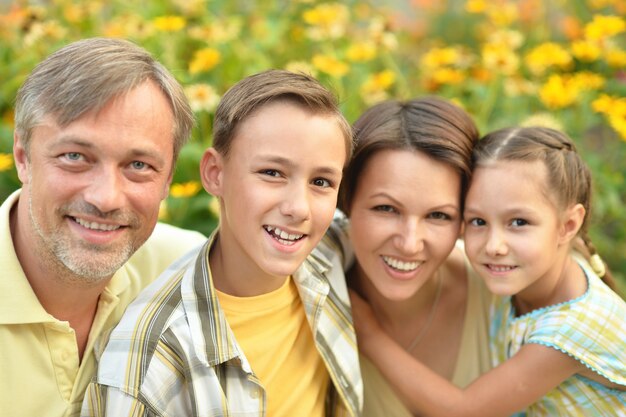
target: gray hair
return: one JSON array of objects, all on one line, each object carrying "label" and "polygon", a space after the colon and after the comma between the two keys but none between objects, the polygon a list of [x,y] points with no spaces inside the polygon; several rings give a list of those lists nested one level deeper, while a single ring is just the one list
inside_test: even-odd
[{"label": "gray hair", "polygon": [[91,38],[72,43],[53,53],[38,65],[27,78],[17,94],[15,109],[15,129],[27,152],[32,131],[46,116],[52,116],[57,124],[63,128],[87,113],[101,110],[111,99],[128,92],[149,80],[156,84],[169,102],[174,116],[173,136],[174,161],[189,136],[194,124],[194,116],[181,86],[167,69],[153,58],[146,50],[128,41],[109,38]]}]

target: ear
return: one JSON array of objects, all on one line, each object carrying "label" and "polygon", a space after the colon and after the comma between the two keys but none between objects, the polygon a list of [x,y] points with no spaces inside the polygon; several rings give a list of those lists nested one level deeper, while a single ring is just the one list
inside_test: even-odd
[{"label": "ear", "polygon": [[222,195],[223,183],[224,160],[223,156],[212,147],[204,152],[200,165],[200,174],[203,186],[208,193],[218,197]]},{"label": "ear", "polygon": [[14,132],[13,154],[15,163],[16,170],[19,178],[23,185],[29,183],[29,177],[30,163],[28,155],[23,143],[17,132]]},{"label": "ear", "polygon": [[578,203],[568,208],[562,217],[563,221],[559,235],[559,243],[564,244],[568,244],[575,237],[582,226],[586,211],[582,204]]}]

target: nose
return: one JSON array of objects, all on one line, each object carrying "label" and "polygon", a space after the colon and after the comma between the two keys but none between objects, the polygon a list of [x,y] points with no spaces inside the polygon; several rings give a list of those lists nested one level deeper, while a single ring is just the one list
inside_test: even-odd
[{"label": "nose", "polygon": [[115,167],[105,167],[96,172],[89,185],[85,188],[83,196],[86,202],[94,206],[102,213],[108,213],[119,209],[123,206],[125,197],[123,180],[122,175]]},{"label": "nose", "polygon": [[501,231],[492,229],[488,234],[487,241],[485,247],[485,252],[490,256],[502,256],[507,254],[508,248],[505,237]]},{"label": "nose", "polygon": [[308,189],[308,184],[295,184],[291,187],[287,187],[284,192],[282,203],[280,205],[280,210],[281,214],[292,219],[299,222],[309,220],[311,215],[311,208],[310,193]]},{"label": "nose", "polygon": [[409,217],[398,224],[398,230],[395,236],[395,245],[403,254],[410,255],[420,252],[424,249],[424,231],[422,230],[422,226],[418,218],[414,217]]}]

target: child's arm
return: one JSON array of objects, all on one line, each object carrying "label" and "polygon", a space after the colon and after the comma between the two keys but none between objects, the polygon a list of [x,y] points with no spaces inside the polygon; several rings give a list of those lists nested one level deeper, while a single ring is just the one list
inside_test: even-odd
[{"label": "child's arm", "polygon": [[405,400],[412,411],[425,416],[468,417],[508,416],[529,406],[566,379],[584,368],[580,362],[555,349],[535,344],[524,345],[514,357],[478,378],[465,389],[460,389],[422,364],[403,349],[385,333],[376,320],[369,306],[355,294],[351,293],[353,312],[360,350],[371,360]]}]

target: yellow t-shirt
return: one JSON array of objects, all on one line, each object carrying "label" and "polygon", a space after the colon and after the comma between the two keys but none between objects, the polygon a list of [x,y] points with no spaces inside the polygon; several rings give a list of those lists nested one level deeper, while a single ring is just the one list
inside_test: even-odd
[{"label": "yellow t-shirt", "polygon": [[278,290],[263,295],[251,297],[236,297],[217,291],[219,303],[239,345],[265,390],[267,402],[267,415],[272,417],[289,416],[303,416],[320,417],[324,416],[324,402],[329,382],[329,376],[323,361],[316,348],[295,283],[290,277]]},{"label": "yellow t-shirt", "polygon": [[117,324],[127,306],[145,286],[158,276],[169,264],[192,248],[200,245],[207,240],[200,233],[187,231],[163,224],[158,224],[150,238],[121,269],[117,271],[101,295],[98,307],[82,362],[79,364],[77,344],[74,331],[67,322],[58,320],[46,312],[39,302],[25,276],[14,250],[9,224],[9,213],[19,196],[18,190],[5,201],[0,208],[0,264],[2,268],[0,279],[0,416],[23,417],[71,417],[79,415],[85,390],[91,378],[95,375],[96,361],[93,349],[97,337]]}]

